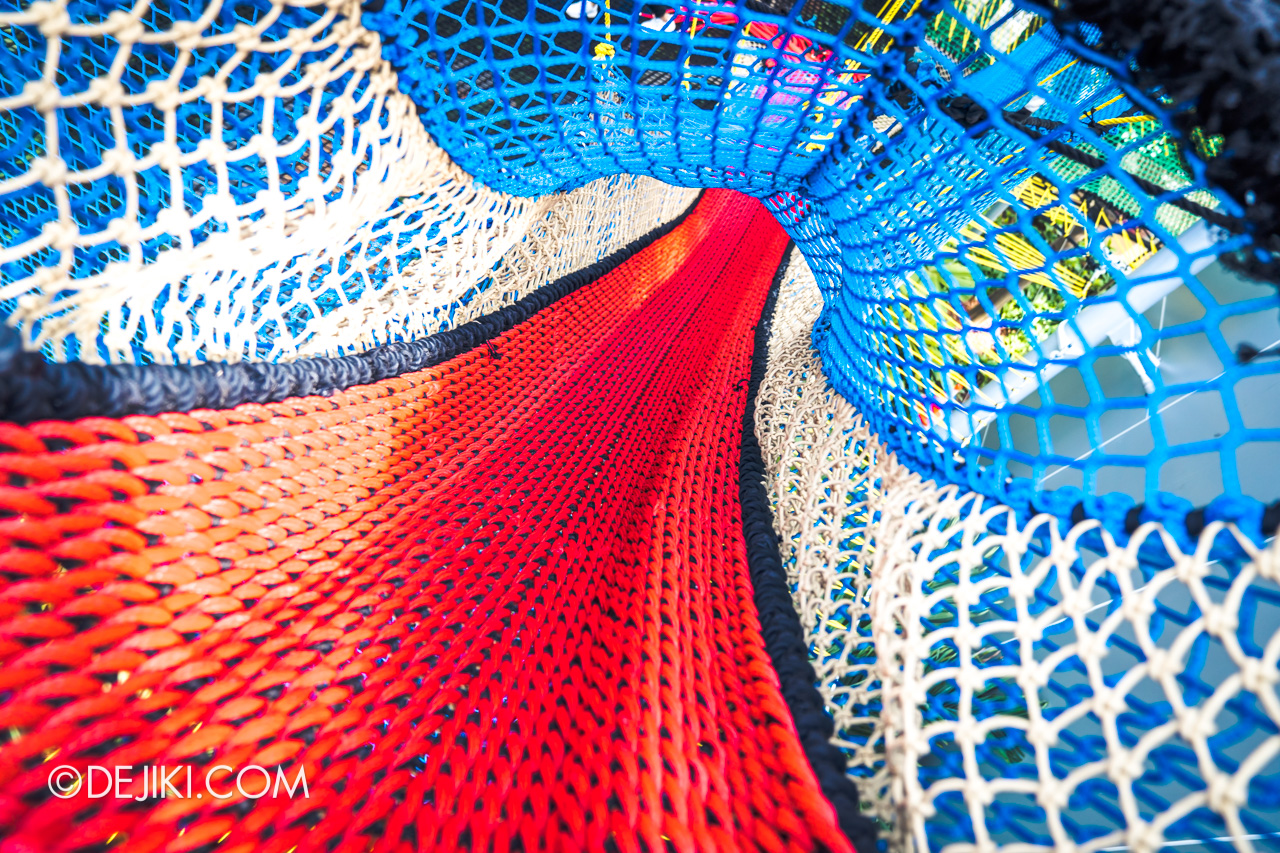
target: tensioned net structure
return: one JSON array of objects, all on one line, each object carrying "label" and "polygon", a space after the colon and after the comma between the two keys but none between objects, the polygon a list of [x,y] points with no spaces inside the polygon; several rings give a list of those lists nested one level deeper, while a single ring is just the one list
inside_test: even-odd
[{"label": "tensioned net structure", "polygon": [[676,0],[242,0],[2,0],[0,26],[0,851],[843,851],[901,853],[1263,851],[1280,843],[1280,11],[1264,0]]}]

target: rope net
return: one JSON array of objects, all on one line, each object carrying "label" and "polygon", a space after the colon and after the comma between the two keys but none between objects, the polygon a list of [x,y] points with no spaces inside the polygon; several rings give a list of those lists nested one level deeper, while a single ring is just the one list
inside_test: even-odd
[{"label": "rope net", "polygon": [[[822,693],[865,806],[886,828],[891,850],[1154,850],[1229,839],[1238,850],[1269,849],[1280,826],[1280,542],[1259,550],[1233,526],[1211,523],[1186,549],[1162,524],[1145,522],[1123,546],[1088,520],[1064,532],[1050,515],[1022,521],[1013,510],[953,486],[938,487],[901,464],[827,381],[809,336],[822,304],[814,276],[795,256],[781,293],[756,415],[783,557]],[[1161,569],[1145,558],[1156,550],[1173,562]],[[1213,559],[1213,552],[1234,551],[1233,559]]]},{"label": "rope net", "polygon": [[[1,831],[16,849],[365,849],[871,850],[866,824],[841,804],[860,796],[898,849],[1100,851],[1230,838],[1240,851],[1280,830],[1279,595],[1280,370],[1271,156],[1223,104],[1274,77],[1245,61],[1273,42],[1267,10],[1215,3],[1213,28],[1246,33],[1165,86],[1139,60],[1189,44],[1187,20],[1019,0],[726,0],[651,4],[625,0],[175,0],[118,5],[87,0],[0,1],[0,419],[0,505]],[[86,804],[49,794],[44,764],[58,755],[73,767],[104,761],[283,763],[315,773],[321,803]],[[753,411],[784,548],[779,556],[751,495]],[[778,300],[767,372],[768,288],[788,234],[801,253]],[[1184,99],[1196,74],[1230,76],[1201,102]]]},{"label": "rope net", "polygon": [[[1079,507],[1123,536],[1129,512],[1180,523],[1189,510],[1221,499],[1211,514],[1247,522],[1252,537],[1264,504],[1280,498],[1274,479],[1253,473],[1274,466],[1277,407],[1252,405],[1253,395],[1274,381],[1276,358],[1240,359],[1238,352],[1273,352],[1275,292],[1267,286],[1210,287],[1196,279],[1216,258],[1253,250],[1240,204],[1205,184],[1203,162],[1225,149],[1224,140],[1202,133],[1180,142],[1168,133],[1177,103],[1131,84],[1125,64],[1107,59],[1096,27],[1057,28],[1034,9],[1008,0],[920,3],[675,4],[594,3],[575,19],[553,4],[389,1],[366,12],[365,25],[387,34],[385,52],[433,135],[464,169],[494,186],[532,195],[616,171],[649,174],[675,184],[728,186],[766,199],[812,262],[827,311],[815,334],[834,388],[862,411],[876,434],[918,470],[990,496],[1026,513],[1044,509],[1066,517]],[[1202,429],[1186,432],[1168,424],[1170,407],[1203,407]],[[1195,370],[1161,369],[1158,351],[1194,348]],[[1183,305],[1170,314],[1167,300],[1176,291]],[[1126,442],[1105,441],[1126,429]]]},{"label": "rope net", "polygon": [[379,51],[379,38],[356,24],[358,4],[343,2],[297,6],[279,2],[239,4],[192,2],[102,8],[54,3],[19,4],[0,13],[6,75],[0,99],[0,142],[7,167],[0,183],[0,212],[6,232],[0,255],[0,310],[22,330],[25,345],[59,361],[150,363],[257,360],[286,361],[302,356],[339,355],[432,334],[495,308],[613,252],[686,209],[694,195],[641,178],[618,176],[564,195],[519,199],[478,186],[433,143]]},{"label": "rope net", "polygon": [[[853,851],[805,758],[762,628],[767,615],[749,576],[737,482],[752,336],[788,239],[758,201],[714,192],[676,230],[529,321],[440,366],[336,393],[226,410],[0,427],[0,469],[14,485],[0,490],[0,565],[6,574],[0,632],[3,677],[0,835],[12,850],[386,850]],[[212,767],[282,766],[291,782],[304,772],[309,794],[247,796],[219,771],[207,796],[149,796],[140,772],[114,797],[90,797],[90,766],[195,767],[195,794]],[[53,790],[55,766],[78,773]]]},{"label": "rope net", "polygon": [[1,310],[30,347],[55,360],[184,363],[351,353],[440,329],[544,212],[547,194],[582,187],[581,211],[615,211],[618,219],[593,222],[603,253],[620,221],[643,231],[680,204],[678,196],[653,184],[591,182],[625,172],[685,187],[728,186],[766,200],[813,264],[826,308],[815,334],[828,376],[886,445],[922,474],[959,484],[1027,513],[1098,518],[1119,537],[1147,518],[1180,524],[1193,509],[1236,522],[1257,543],[1276,523],[1263,509],[1280,495],[1273,476],[1280,412],[1263,401],[1280,373],[1274,289],[1240,279],[1201,281],[1218,257],[1257,267],[1268,260],[1247,192],[1237,199],[1204,177],[1242,143],[1213,133],[1220,116],[1205,113],[1202,130],[1169,132],[1190,111],[1107,52],[1119,37],[1015,0],[658,4],[491,0],[228,4],[198,0],[107,8],[68,0],[14,1],[0,19],[4,42]]}]

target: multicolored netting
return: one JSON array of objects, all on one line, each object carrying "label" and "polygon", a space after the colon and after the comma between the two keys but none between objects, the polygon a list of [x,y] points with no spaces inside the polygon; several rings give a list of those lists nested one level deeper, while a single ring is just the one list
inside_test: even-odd
[{"label": "multicolored netting", "polygon": [[[1086,521],[1063,534],[1050,515],[1023,522],[1008,508],[951,486],[940,490],[891,455],[850,405],[833,391],[809,342],[822,303],[813,275],[797,256],[783,285],[769,349],[756,423],[764,453],[782,552],[825,701],[866,808],[886,826],[892,849],[1140,850],[1233,843],[1237,849],[1269,850],[1280,841],[1280,671],[1280,541],[1258,550],[1232,526],[1212,523],[1193,541],[1159,523],[1144,523],[1125,546]],[[1164,568],[1150,558],[1153,552],[1173,558]],[[1234,558],[1212,559],[1212,552],[1234,551]]]},{"label": "multicolored netting", "polygon": [[[1229,843],[1242,853],[1280,843],[1280,116],[1280,12],[1273,4],[1209,0],[258,0],[0,0],[0,715],[0,851],[513,850],[1106,853]],[[255,767],[306,776],[306,796],[92,797],[93,767]]]},{"label": "multicolored netting", "polygon": [[[4,694],[0,825],[10,849],[245,850],[422,849],[523,850],[851,850],[808,766],[766,649],[747,562],[736,480],[754,325],[788,241],[760,204],[722,192],[709,197],[677,230],[521,326],[439,367],[335,394],[218,411],[4,427],[0,465],[13,485],[2,490]],[[50,770],[70,767],[89,784],[91,765],[283,766],[309,780],[308,796],[90,800],[87,787],[51,792]],[[683,332],[676,347],[658,332],[675,327]],[[125,793],[145,796],[140,777]]]},{"label": "multicolored netting", "polygon": [[[1212,133],[1220,117],[1207,113],[1203,131],[1170,135],[1182,108],[1109,55],[1106,33],[1003,0],[846,6],[821,0],[776,7],[728,3],[679,6],[411,0],[370,5],[196,2],[109,9],[58,0],[19,5],[4,15],[5,237],[2,305],[27,342],[57,359],[182,362],[346,353],[425,333],[458,294],[431,279],[458,261],[478,281],[527,227],[530,203],[470,186],[442,160],[437,144],[466,172],[497,191],[540,196],[617,173],[646,174],[680,186],[729,186],[766,199],[813,263],[827,308],[816,337],[830,377],[888,445],[921,470],[1029,511],[1081,512],[1123,535],[1128,514],[1174,520],[1216,501],[1210,515],[1240,521],[1257,541],[1264,505],[1280,497],[1269,471],[1280,434],[1275,408],[1255,404],[1280,372],[1271,288],[1216,290],[1196,277],[1220,255],[1262,264],[1269,256],[1248,201],[1205,184],[1205,167],[1241,145]],[[1205,411],[1198,430],[1171,426],[1171,406]],[[1163,368],[1163,349],[1186,351],[1194,371]]]}]

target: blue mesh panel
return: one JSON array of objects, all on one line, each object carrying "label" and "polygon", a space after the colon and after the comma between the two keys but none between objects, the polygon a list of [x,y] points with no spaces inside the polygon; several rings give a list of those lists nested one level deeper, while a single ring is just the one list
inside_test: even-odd
[{"label": "blue mesh panel", "polygon": [[[1275,314],[1274,291],[1256,287],[1245,299],[1213,292],[1195,276],[1221,255],[1250,245],[1234,204],[1196,179],[1198,156],[1211,156],[1221,142],[1200,138],[1189,161],[1169,136],[1161,93],[1133,91],[1083,43],[1065,39],[1042,19],[1013,5],[977,0],[961,3],[800,3],[781,15],[742,2],[677,6],[599,3],[595,15],[572,16],[555,3],[388,0],[364,19],[387,37],[385,51],[433,135],[472,175],[504,191],[537,195],[625,169],[681,184],[731,186],[767,199],[814,264],[827,304],[815,338],[832,380],[897,452],[933,476],[961,483],[1019,508],[1100,517],[1115,531],[1146,517],[1181,519],[1193,504],[1213,503],[1206,516],[1242,520],[1256,538],[1262,504],[1280,498],[1280,487],[1244,472],[1280,437],[1280,405],[1241,405],[1251,381],[1277,374],[1277,359],[1237,360],[1237,347],[1271,343],[1242,337],[1249,322]],[[1188,377],[1161,370],[1151,355],[1165,342],[1193,338],[1205,370]],[[1173,435],[1165,411],[1189,404],[1215,410],[1219,425],[1201,435]],[[1123,395],[1103,379],[1123,357],[1152,387]],[[1175,293],[1195,306],[1196,321],[1169,326],[1152,315]],[[1179,466],[1195,462],[1219,472],[1220,483],[1186,490],[1177,483]],[[1130,438],[1120,446],[1107,440],[1121,431]]]},{"label": "blue mesh panel", "polygon": [[[1222,141],[1198,137],[1188,158],[1170,139],[1162,94],[1125,85],[1125,71],[1078,40],[1065,38],[1029,9],[990,0],[842,3],[811,0],[793,5],[579,3],[576,17],[560,2],[391,0],[367,5],[363,23],[383,36],[385,53],[433,136],[471,175],[501,190],[534,196],[619,172],[645,173],[676,184],[731,186],[768,200],[815,264],[827,305],[815,338],[833,381],[895,450],[925,473],[972,487],[1020,509],[1101,517],[1116,532],[1146,517],[1181,519],[1192,506],[1210,504],[1204,518],[1233,518],[1259,537],[1262,503],[1280,499],[1280,486],[1255,472],[1275,460],[1280,406],[1257,402],[1280,370],[1274,351],[1243,361],[1236,353],[1245,344],[1266,350],[1275,311],[1274,292],[1261,287],[1224,293],[1198,278],[1217,257],[1251,245],[1234,204],[1197,178]],[[59,109],[52,129],[33,106],[3,115],[4,177],[21,177],[50,150],[45,136],[56,131],[58,160],[73,172],[98,168],[116,133],[124,132],[139,169],[72,183],[60,202],[50,180],[29,182],[1,198],[6,248],[31,245],[0,269],[6,284],[68,259],[39,239],[59,217],[105,239],[69,258],[71,276],[92,275],[131,250],[148,259],[176,247],[159,214],[174,206],[195,214],[216,177],[198,160],[182,166],[145,160],[165,130],[153,102],[123,106],[119,123],[90,96],[83,107]],[[237,60],[230,40],[183,55],[173,44],[135,46],[115,73],[126,96],[176,74],[180,90],[221,69],[232,92],[280,70],[285,87],[306,71],[286,50],[256,50]],[[216,120],[203,99],[178,106],[177,142],[184,155],[211,136],[233,146],[264,132],[286,143],[310,107],[307,97],[277,99],[267,128],[264,98],[247,97]],[[84,91],[120,57],[112,38],[67,38],[61,46],[56,86],[64,94]],[[263,43],[324,20],[325,9],[255,3],[220,6],[208,33],[270,19]],[[227,167],[236,201],[253,201],[276,169],[285,197],[310,154],[303,146],[267,162],[253,154]],[[38,76],[48,45],[35,25],[5,29],[3,94],[17,95]],[[259,293],[258,310],[290,305],[289,313],[262,327],[259,352],[339,300],[338,292],[295,304],[288,284]],[[155,33],[200,16],[205,5],[152,5],[143,26]],[[152,231],[130,250],[108,239],[111,220],[131,217]],[[1164,370],[1154,357],[1163,345],[1196,352],[1197,371]],[[112,333],[140,341],[158,333],[150,317],[125,315]],[[1124,358],[1146,385],[1135,393],[1107,379]],[[1212,411],[1199,432],[1173,422],[1172,407]],[[111,10],[98,4],[72,4],[72,21],[98,22]],[[190,238],[196,242],[228,226],[213,215]],[[1189,464],[1211,472],[1204,482],[1187,486]],[[1187,304],[1167,323],[1164,308],[1174,298]],[[352,275],[342,283],[347,299],[364,284]],[[341,79],[319,97],[338,98]]]}]

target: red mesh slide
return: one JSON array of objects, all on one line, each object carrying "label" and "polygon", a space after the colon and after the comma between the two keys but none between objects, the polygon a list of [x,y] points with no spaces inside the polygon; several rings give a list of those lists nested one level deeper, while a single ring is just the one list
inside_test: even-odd
[{"label": "red mesh slide", "polygon": [[755,329],[788,238],[756,200],[712,190],[681,225],[615,269],[483,346],[437,367],[324,397],[159,416],[0,427],[0,832],[2,853],[43,850],[218,851],[449,850],[786,851],[851,849],[807,762],[761,635],[743,539],[737,470]]}]

